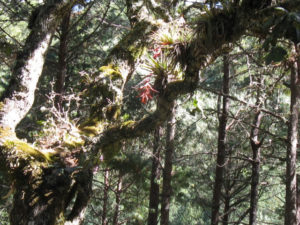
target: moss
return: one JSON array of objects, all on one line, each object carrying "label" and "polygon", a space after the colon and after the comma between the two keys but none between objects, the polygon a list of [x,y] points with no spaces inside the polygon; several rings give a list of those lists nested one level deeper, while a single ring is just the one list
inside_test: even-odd
[{"label": "moss", "polygon": [[117,59],[124,59],[130,61],[128,62],[133,62],[145,51],[148,39],[148,36],[153,33],[153,31],[157,30],[157,26],[154,25],[147,21],[142,21],[138,23],[137,23],[133,30],[124,37],[112,50],[109,56],[106,61],[106,64],[113,61],[114,58],[117,62]]},{"label": "moss", "polygon": [[2,102],[0,102],[0,109],[1,111],[4,106],[4,103]]},{"label": "moss", "polygon": [[75,148],[81,146],[83,146],[85,142],[84,141],[80,136],[77,136],[77,137],[73,135],[69,134],[65,134],[63,139],[64,143],[64,145],[68,147]]},{"label": "moss", "polygon": [[31,145],[26,142],[22,141],[18,139],[8,139],[3,143],[4,147],[5,147],[11,150],[15,150],[20,151],[25,154],[33,157],[37,159],[43,159],[41,160],[51,161],[51,156],[50,154],[46,154],[36,149]]},{"label": "moss", "polygon": [[130,120],[128,121],[126,121],[121,124],[121,128],[126,127],[133,127],[135,125],[136,121]]},{"label": "moss", "polygon": [[79,126],[80,133],[85,136],[92,137],[96,136],[97,135],[103,131],[105,126],[104,127],[104,122],[102,120],[100,121],[96,118],[90,118],[85,122],[81,123],[83,124]]},{"label": "moss", "polygon": [[111,80],[123,79],[122,75],[119,70],[118,66],[111,64],[106,65],[108,66],[101,66],[99,70],[105,74],[103,75],[110,77]]},{"label": "moss", "polygon": [[112,120],[114,121],[118,119],[121,113],[121,110],[119,105],[115,104],[116,105],[110,105],[105,108],[105,112],[106,118],[107,119],[111,121]]},{"label": "moss", "polygon": [[7,128],[0,127],[0,139],[5,140],[7,138],[11,137],[15,137],[15,133],[13,131],[12,132],[10,128],[6,127]]},{"label": "moss", "polygon": [[130,50],[132,57],[133,55],[134,60],[137,60],[138,59],[147,52],[147,48],[144,46],[137,48],[139,47],[134,46],[130,46],[129,48],[129,52]]},{"label": "moss", "polygon": [[51,155],[40,151],[30,144],[17,138],[14,132],[9,128],[0,128],[0,139],[2,142],[3,147],[11,151],[16,150],[28,156],[31,156],[37,159],[49,161],[51,161]]}]

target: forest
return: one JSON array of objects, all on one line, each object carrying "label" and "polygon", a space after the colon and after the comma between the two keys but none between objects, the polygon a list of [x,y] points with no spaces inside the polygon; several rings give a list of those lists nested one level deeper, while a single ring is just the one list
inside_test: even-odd
[{"label": "forest", "polygon": [[55,0],[0,0],[0,225],[247,225],[300,225],[300,172],[297,163],[300,96],[300,0]]}]

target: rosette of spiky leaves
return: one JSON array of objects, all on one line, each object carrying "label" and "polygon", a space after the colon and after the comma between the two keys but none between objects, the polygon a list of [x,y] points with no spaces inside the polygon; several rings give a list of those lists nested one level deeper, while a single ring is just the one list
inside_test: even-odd
[{"label": "rosette of spiky leaves", "polygon": [[160,56],[155,58],[149,55],[148,56],[146,59],[145,65],[145,69],[149,71],[150,74],[154,74],[156,76],[162,76],[166,77],[174,71],[174,64],[171,58],[162,50]]},{"label": "rosette of spiky leaves", "polygon": [[178,63],[183,71],[185,67],[188,54],[187,53],[189,45],[192,39],[193,35],[192,29],[183,21],[183,18],[180,19],[173,22],[165,25],[161,27],[158,31],[154,33],[152,37],[156,46],[160,46],[164,55],[171,59],[173,70],[178,66]]}]

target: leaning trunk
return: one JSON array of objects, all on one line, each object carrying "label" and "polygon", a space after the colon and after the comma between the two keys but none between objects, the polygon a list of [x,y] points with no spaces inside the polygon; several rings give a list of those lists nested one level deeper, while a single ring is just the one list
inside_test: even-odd
[{"label": "leaning trunk", "polygon": [[38,80],[42,72],[46,54],[54,32],[58,25],[65,10],[69,10],[71,4],[70,2],[66,3],[63,1],[56,0],[47,2],[45,5],[34,12],[30,20],[30,24],[31,32],[26,41],[23,51],[18,54],[15,66],[12,73],[12,77],[9,86],[1,97],[2,106],[0,113],[0,127],[9,129],[14,132],[17,125],[25,116],[32,106],[34,99],[34,94]]}]

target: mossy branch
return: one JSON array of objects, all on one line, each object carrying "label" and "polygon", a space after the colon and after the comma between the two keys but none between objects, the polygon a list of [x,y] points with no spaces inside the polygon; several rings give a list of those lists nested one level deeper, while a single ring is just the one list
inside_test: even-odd
[{"label": "mossy branch", "polygon": [[[186,57],[179,57],[187,59],[181,63],[183,68],[186,68],[185,73],[185,79],[182,81],[172,82],[167,85],[164,91],[161,95],[160,101],[156,110],[154,113],[138,121],[132,122],[128,124],[121,124],[107,129],[94,140],[95,144],[92,151],[96,155],[100,150],[126,139],[139,137],[154,129],[162,123],[169,117],[171,110],[172,102],[181,95],[191,93],[196,89],[199,77],[199,71],[213,62],[217,57],[227,53],[230,49],[224,47],[240,38],[245,33],[247,29],[251,29],[251,26],[255,20],[260,20],[263,16],[259,11],[268,6],[265,2],[261,2],[261,6],[257,0],[255,5],[250,4],[251,10],[248,8],[239,7],[225,12],[221,11],[209,17],[210,23],[217,23],[222,27],[221,31],[215,34],[213,32],[213,41],[211,35],[203,35],[196,32],[196,36],[188,45],[184,53]],[[289,8],[289,4],[300,9],[300,0],[294,1],[290,0],[285,2],[285,6]],[[258,9],[257,15],[261,15],[258,17],[253,17],[253,12],[256,12]],[[204,43],[211,43],[207,48]],[[218,22],[223,21],[221,25]],[[197,30],[200,32],[204,30]],[[265,16],[271,16],[269,14]]]}]

